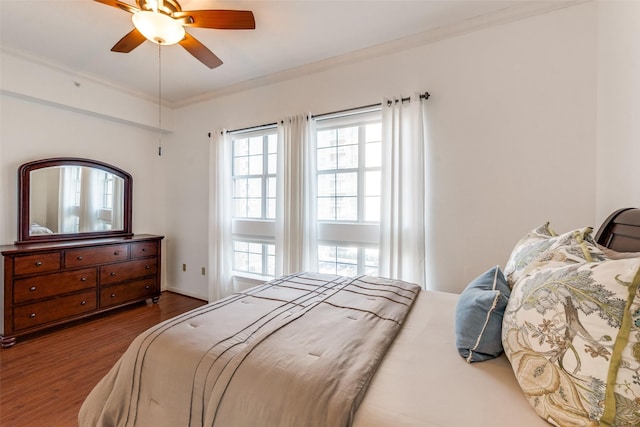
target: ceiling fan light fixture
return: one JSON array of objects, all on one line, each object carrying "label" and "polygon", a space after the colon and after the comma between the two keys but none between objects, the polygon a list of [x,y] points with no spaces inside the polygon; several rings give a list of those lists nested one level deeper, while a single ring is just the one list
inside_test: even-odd
[{"label": "ceiling fan light fixture", "polygon": [[155,43],[165,45],[171,45],[180,42],[185,36],[185,31],[182,25],[177,21],[165,14],[151,11],[140,11],[133,14],[132,19],[134,25],[139,32],[147,39]]}]

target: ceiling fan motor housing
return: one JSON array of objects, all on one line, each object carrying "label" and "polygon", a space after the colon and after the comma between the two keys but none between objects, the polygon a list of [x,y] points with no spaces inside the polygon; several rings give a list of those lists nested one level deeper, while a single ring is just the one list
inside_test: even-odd
[{"label": "ceiling fan motor housing", "polygon": [[141,10],[145,10],[150,11],[154,10],[154,6],[156,6],[158,12],[166,14],[171,16],[173,13],[181,11],[182,9],[180,5],[177,1],[173,0],[159,0],[155,1],[143,0],[135,0]]}]

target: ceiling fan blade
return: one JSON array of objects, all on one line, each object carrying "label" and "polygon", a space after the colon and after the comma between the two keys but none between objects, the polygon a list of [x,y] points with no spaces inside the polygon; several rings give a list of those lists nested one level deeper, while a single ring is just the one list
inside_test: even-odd
[{"label": "ceiling fan blade", "polygon": [[252,11],[228,10],[194,10],[192,11],[182,11],[174,13],[174,18],[179,19],[183,25],[193,27],[220,29],[255,29],[255,20]]},{"label": "ceiling fan blade", "polygon": [[196,58],[208,67],[212,69],[221,65],[223,62],[205,46],[191,35],[186,33],[184,39],[178,43]]},{"label": "ceiling fan blade", "polygon": [[127,53],[131,51],[137,47],[147,39],[135,28],[134,29],[117,42],[110,50],[114,52]]},{"label": "ceiling fan blade", "polygon": [[141,10],[138,9],[138,8],[122,2],[118,0],[93,0],[95,1],[103,4],[121,9],[130,13],[135,13]]}]

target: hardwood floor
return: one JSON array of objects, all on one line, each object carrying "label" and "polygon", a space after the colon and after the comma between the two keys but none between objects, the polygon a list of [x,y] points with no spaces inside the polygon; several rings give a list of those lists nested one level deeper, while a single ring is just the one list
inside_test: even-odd
[{"label": "hardwood floor", "polygon": [[98,318],[73,324],[61,329],[38,336],[20,340],[13,347],[0,349],[0,425],[8,427],[77,427],[77,415],[82,402],[95,385],[109,370],[136,336],[148,328],[164,320],[205,304],[204,301],[169,292],[163,292],[158,304],[144,303]]}]

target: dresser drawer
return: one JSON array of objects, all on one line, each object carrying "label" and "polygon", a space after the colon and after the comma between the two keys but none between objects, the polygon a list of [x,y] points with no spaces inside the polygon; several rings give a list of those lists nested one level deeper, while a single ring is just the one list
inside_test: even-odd
[{"label": "dresser drawer", "polygon": [[48,274],[19,279],[14,280],[14,290],[13,295],[15,303],[20,303],[72,292],[88,288],[95,288],[97,284],[97,268],[85,269],[65,272]]},{"label": "dresser drawer", "polygon": [[96,293],[94,290],[81,293],[16,307],[14,309],[14,329],[17,331],[37,326],[75,316],[93,311],[97,308]]},{"label": "dresser drawer", "polygon": [[149,279],[137,280],[123,284],[106,287],[101,288],[100,295],[100,307],[106,307],[149,298],[157,295],[155,278],[151,278]]},{"label": "dresser drawer", "polygon": [[14,275],[36,274],[46,272],[55,271],[61,269],[61,256],[60,252],[55,252],[51,253],[44,253],[32,255],[16,256],[14,259]]},{"label": "dresser drawer", "polygon": [[140,242],[138,243],[132,243],[130,246],[131,254],[131,258],[139,258],[153,256],[157,254],[157,242]]},{"label": "dresser drawer", "polygon": [[143,277],[151,275],[156,275],[157,271],[157,258],[151,259],[144,259],[103,266],[100,267],[100,282],[102,286],[106,285]]},{"label": "dresser drawer", "polygon": [[122,261],[128,259],[129,244],[121,244],[119,245],[111,245],[99,247],[83,248],[79,249],[67,250],[65,253],[65,267],[69,268],[86,266],[112,262]]}]

